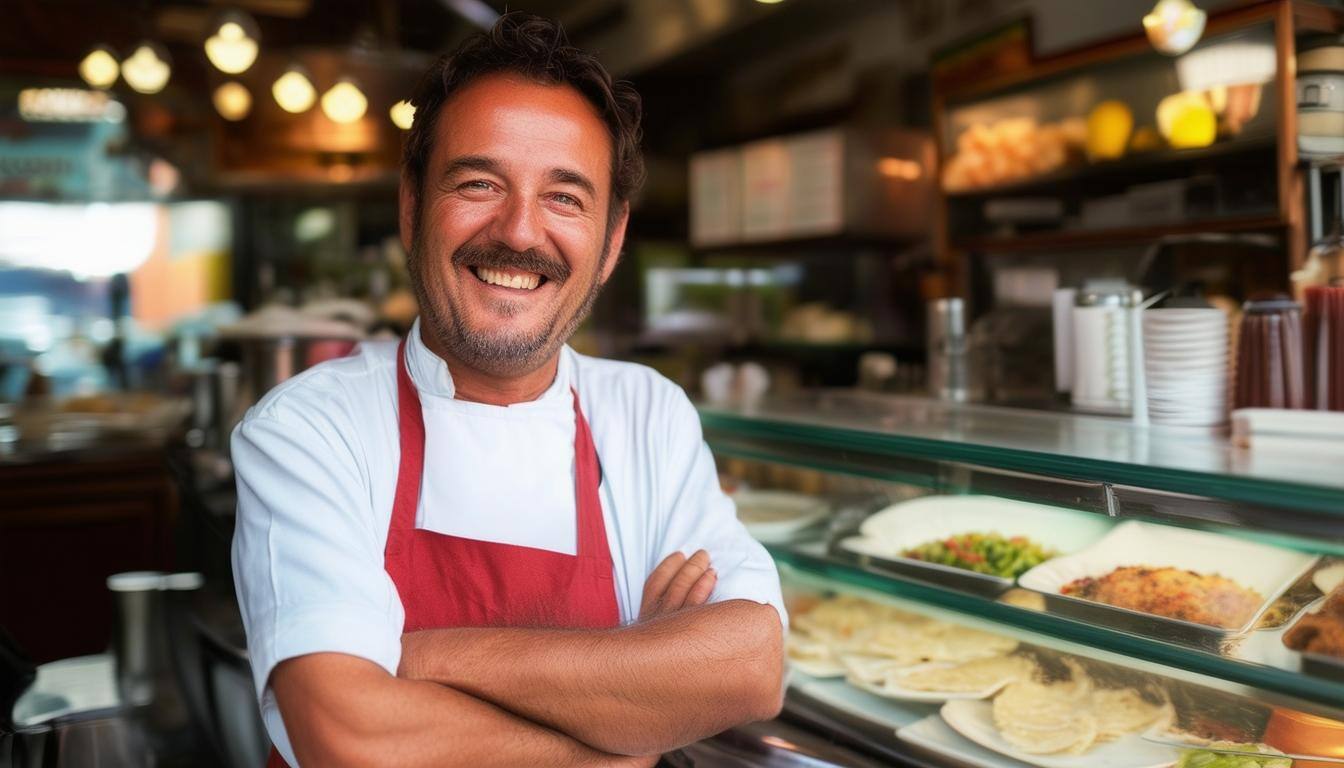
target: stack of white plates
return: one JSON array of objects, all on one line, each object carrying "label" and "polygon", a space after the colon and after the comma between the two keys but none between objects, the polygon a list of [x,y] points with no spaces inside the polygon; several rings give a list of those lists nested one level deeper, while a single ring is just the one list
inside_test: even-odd
[{"label": "stack of white plates", "polygon": [[1226,423],[1228,407],[1229,318],[1222,310],[1214,308],[1176,308],[1149,310],[1143,313],[1143,350],[1149,418],[1152,423],[1176,426],[1214,426]]}]

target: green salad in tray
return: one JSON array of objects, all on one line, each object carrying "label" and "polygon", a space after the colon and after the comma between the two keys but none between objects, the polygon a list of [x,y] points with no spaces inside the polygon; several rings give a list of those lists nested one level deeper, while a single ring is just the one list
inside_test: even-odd
[{"label": "green salad in tray", "polygon": [[[1286,757],[1269,753],[1259,756],[1221,753],[1203,750],[1185,751],[1175,768],[1291,768],[1293,761]],[[1234,748],[1247,751],[1264,751],[1265,748],[1253,744],[1249,745],[1220,743],[1223,748]]]},{"label": "green salad in tray", "polygon": [[952,536],[918,545],[901,553],[903,557],[954,567],[1003,578],[1013,579],[1030,569],[1060,554],[1022,536],[1007,537],[997,533],[972,532]]}]

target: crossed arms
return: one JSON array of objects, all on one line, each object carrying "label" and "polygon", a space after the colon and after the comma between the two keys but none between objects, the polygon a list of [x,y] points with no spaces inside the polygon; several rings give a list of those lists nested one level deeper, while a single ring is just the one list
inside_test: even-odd
[{"label": "crossed arms", "polygon": [[782,694],[782,622],[773,607],[739,599],[704,606],[716,578],[703,551],[688,559],[678,553],[663,561],[645,583],[639,623],[627,627],[599,630],[476,628],[429,630],[404,635],[401,665],[395,678],[375,663],[344,654],[316,653],[287,660],[276,667],[270,679],[291,743],[302,765],[341,766],[498,765],[651,766],[660,754],[745,722],[771,718],[779,711]]}]

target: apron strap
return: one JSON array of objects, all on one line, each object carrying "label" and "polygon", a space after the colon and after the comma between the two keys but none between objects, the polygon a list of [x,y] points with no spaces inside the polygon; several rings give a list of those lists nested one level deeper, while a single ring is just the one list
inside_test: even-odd
[{"label": "apron strap", "polygon": [[577,556],[582,557],[591,557],[610,562],[610,550],[607,542],[599,493],[600,467],[589,425],[581,409],[578,392],[571,387],[575,417],[575,482],[577,517]]},{"label": "apron strap", "polygon": [[385,559],[400,554],[405,548],[411,533],[415,528],[424,459],[425,431],[420,399],[408,371],[405,359],[407,339],[403,338],[397,349],[397,383],[400,459],[393,506],[385,551]]}]

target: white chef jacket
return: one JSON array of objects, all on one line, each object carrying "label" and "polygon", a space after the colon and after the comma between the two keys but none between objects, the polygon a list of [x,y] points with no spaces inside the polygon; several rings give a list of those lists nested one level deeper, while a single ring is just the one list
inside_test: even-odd
[{"label": "white chef jacket", "polygon": [[[736,519],[733,502],[721,492],[713,459],[702,438],[697,412],[679,387],[645,366],[581,356],[565,346],[553,385],[535,401],[500,407],[454,399],[454,384],[444,362],[424,345],[416,322],[406,344],[407,366],[422,403],[427,438],[417,527],[466,538],[541,548],[571,554],[576,551],[573,386],[592,432],[602,471],[599,490],[622,623],[637,619],[645,579],[668,554],[706,549],[718,576],[711,601],[746,599],[774,606],[786,622],[777,572],[771,558]],[[231,559],[256,687],[269,736],[290,765],[297,765],[267,680],[279,661],[315,652],[340,652],[371,660],[395,675],[405,614],[396,589],[383,565],[399,460],[395,342],[363,343],[352,356],[321,364],[278,386],[253,407],[232,434],[232,453],[237,475],[238,509]]]}]

